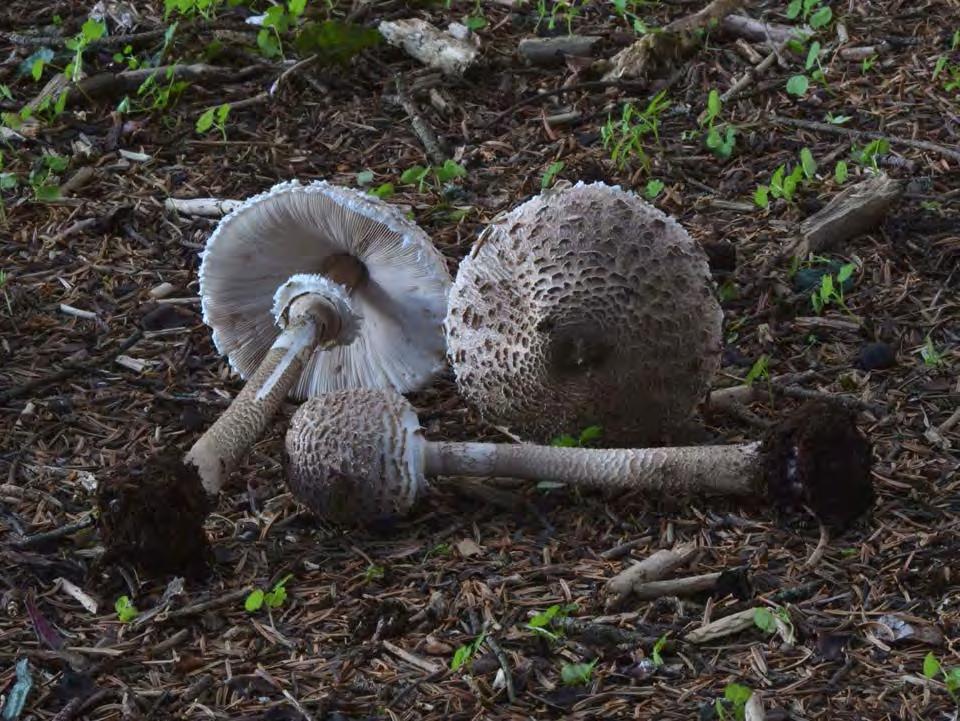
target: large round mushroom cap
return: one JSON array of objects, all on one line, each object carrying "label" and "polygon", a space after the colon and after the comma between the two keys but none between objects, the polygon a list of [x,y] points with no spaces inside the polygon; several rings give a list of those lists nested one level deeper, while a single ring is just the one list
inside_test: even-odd
[{"label": "large round mushroom cap", "polygon": [[445,367],[443,321],[451,279],[443,259],[426,234],[396,208],[363,192],[319,181],[304,185],[292,180],[250,199],[223,218],[209,240],[202,257],[200,283],[204,320],[213,330],[213,342],[243,379],[251,376],[280,332],[273,309],[275,293],[293,276],[315,274],[323,269],[326,258],[347,253],[363,263],[368,276],[349,297],[349,306],[358,318],[358,327],[350,327],[351,343],[315,351],[289,394],[297,401],[337,389],[391,387],[402,393],[420,388]]},{"label": "large round mushroom cap", "polygon": [[448,352],[462,395],[489,419],[506,425],[531,439],[545,443],[558,434],[576,434],[589,425],[602,425],[604,445],[659,443],[685,423],[707,391],[720,360],[722,315],[704,251],[675,220],[629,192],[602,183],[580,184],[536,196],[490,225],[461,264],[451,291],[446,320]]},{"label": "large round mushroom cap", "polygon": [[402,516],[413,506],[424,483],[424,442],[416,412],[402,396],[391,390],[360,389],[330,393],[306,400],[293,415],[285,438],[285,476],[287,484],[295,498],[320,517],[349,525]]}]

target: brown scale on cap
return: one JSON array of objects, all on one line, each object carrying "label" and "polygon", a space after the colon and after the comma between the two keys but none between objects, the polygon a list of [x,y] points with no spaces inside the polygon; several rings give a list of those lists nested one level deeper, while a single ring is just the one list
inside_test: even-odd
[{"label": "brown scale on cap", "polygon": [[650,444],[665,441],[670,431],[683,426],[707,391],[720,360],[722,317],[705,253],[676,221],[634,195],[600,182],[545,193],[520,206],[490,227],[460,267],[450,295],[446,320],[448,351],[461,393],[488,418],[540,442],[560,433],[574,433],[591,424],[603,425],[605,445]]}]

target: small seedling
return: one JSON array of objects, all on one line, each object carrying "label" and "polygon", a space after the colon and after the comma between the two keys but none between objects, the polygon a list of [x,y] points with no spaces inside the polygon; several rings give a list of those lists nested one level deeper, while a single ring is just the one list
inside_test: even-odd
[{"label": "small seedling", "polygon": [[842,184],[848,179],[848,167],[846,162],[842,160],[837,160],[834,171],[834,179],[838,184]]},{"label": "small seedling", "polygon": [[787,82],[786,87],[787,93],[796,96],[803,96],[807,91],[809,87],[809,79],[806,75],[798,74],[790,77]]},{"label": "small seedling", "polygon": [[665,184],[660,179],[652,179],[647,182],[644,193],[647,199],[653,200],[659,196],[665,188]]},{"label": "small seedling", "polygon": [[659,135],[660,117],[670,104],[664,90],[657,94],[648,104],[644,110],[640,111],[631,103],[624,104],[620,120],[616,123],[611,116],[600,130],[604,149],[610,153],[611,160],[621,169],[625,168],[632,158],[638,159],[644,168],[649,168],[650,161],[645,146],[646,137],[652,135],[655,142],[659,143]]},{"label": "small seedling", "polygon": [[889,141],[885,139],[875,139],[862,148],[854,147],[851,154],[855,162],[878,171],[878,158],[889,153],[890,149]]},{"label": "small seedling", "polygon": [[651,652],[651,659],[655,667],[661,667],[664,663],[661,652],[667,641],[667,634],[665,634],[659,638],[654,645]]},{"label": "small seedling", "polygon": [[545,610],[534,615],[526,625],[526,628],[537,633],[545,636],[552,641],[558,640],[559,636],[546,628],[552,624],[555,619],[560,619],[564,618],[572,611],[576,610],[577,606],[573,604],[562,605],[556,604],[549,607]]},{"label": "small seedling", "polygon": [[722,721],[729,718],[735,719],[737,721],[743,721],[745,717],[745,706],[753,694],[752,690],[745,686],[733,683],[726,686],[724,690],[724,699],[716,699],[714,707],[718,717]]},{"label": "small seedling", "polygon": [[744,379],[744,385],[751,386],[757,379],[770,380],[769,367],[769,357],[764,354],[759,357],[754,363]]},{"label": "small seedling", "polygon": [[944,668],[940,662],[932,652],[928,652],[923,663],[923,676],[929,679],[932,679],[939,675],[943,677],[944,684],[947,691],[954,703],[960,706],[960,667],[954,667],[948,670]]},{"label": "small seedling", "polygon": [[935,368],[945,364],[942,354],[936,350],[931,337],[927,334],[924,346],[920,350],[920,354],[926,366],[930,368]]},{"label": "small seedling", "polygon": [[555,437],[550,444],[555,447],[587,447],[590,443],[598,440],[602,435],[602,427],[594,425],[583,429],[577,437],[566,434]]},{"label": "small seedling", "polygon": [[849,314],[848,310],[845,304],[843,286],[851,277],[856,268],[855,264],[844,264],[838,271],[835,282],[832,274],[826,272],[821,278],[820,287],[811,294],[811,303],[815,312],[819,315],[827,305],[834,303]]},{"label": "small seedling", "polygon": [[93,42],[101,38],[106,32],[106,24],[89,18],[84,23],[79,34],[65,42],[67,48],[74,51],[74,58],[67,66],[64,73],[68,78],[74,82],[78,80],[82,71],[82,58],[84,50]]},{"label": "small seedling", "polygon": [[575,664],[564,664],[561,669],[561,679],[565,685],[586,685],[591,679],[593,670],[597,663],[598,659],[594,659],[592,662]]},{"label": "small seedling", "polygon": [[833,115],[832,113],[828,112],[826,116],[826,122],[836,125],[842,125],[852,120],[852,116],[840,115]]},{"label": "small seedling", "polygon": [[470,662],[485,639],[487,633],[483,632],[475,639],[469,643],[461,646],[456,649],[450,666],[451,670],[455,672]]},{"label": "small seedling", "polygon": [[441,166],[426,166],[416,165],[409,168],[402,173],[399,180],[401,184],[408,185],[416,184],[422,193],[429,180],[433,178],[437,190],[441,190],[443,185],[457,178],[467,176],[467,171],[463,166],[448,158]]},{"label": "small seedling", "polygon": [[721,159],[726,159],[730,157],[735,146],[736,128],[730,125],[714,125],[722,108],[722,102],[717,89],[712,89],[708,96],[707,108],[700,122],[701,127],[707,126],[707,133],[705,139],[705,145],[715,156]]},{"label": "small seedling", "polygon": [[115,609],[118,619],[122,623],[128,623],[138,616],[139,612],[128,596],[124,595],[118,598],[115,603]]},{"label": "small seedling", "polygon": [[809,22],[812,29],[819,29],[825,27],[832,19],[832,11],[830,7],[826,6],[821,6],[821,0],[791,0],[788,6],[786,14],[787,18],[793,20],[800,19],[804,22]]},{"label": "small seedling", "polygon": [[812,152],[806,147],[801,150],[800,154],[801,166],[803,173],[807,180],[811,180],[815,178],[817,168],[817,164],[813,157]]},{"label": "small seedling", "polygon": [[562,171],[565,166],[564,161],[555,161],[548,166],[541,179],[541,189],[544,190],[552,186],[557,175]]},{"label": "small seedling", "polygon": [[365,583],[369,583],[373,581],[383,579],[385,575],[385,569],[383,566],[375,565],[370,565],[365,569],[364,578]]},{"label": "small seedling", "polygon": [[210,108],[200,115],[196,123],[196,131],[199,133],[205,133],[214,128],[220,131],[224,140],[226,140],[226,134],[225,125],[231,109],[230,104],[225,103],[218,106]]},{"label": "small seedling", "polygon": [[286,576],[276,583],[271,590],[266,592],[260,588],[254,589],[247,597],[244,604],[245,610],[249,613],[253,613],[260,610],[265,603],[268,608],[272,609],[281,607],[287,598],[286,583],[292,576],[292,574]]}]

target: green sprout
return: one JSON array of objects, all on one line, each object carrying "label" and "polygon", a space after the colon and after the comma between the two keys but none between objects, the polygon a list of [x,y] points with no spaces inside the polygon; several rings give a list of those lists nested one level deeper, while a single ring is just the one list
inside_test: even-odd
[{"label": "green sprout", "polygon": [[565,166],[564,161],[555,161],[548,166],[541,179],[541,189],[544,190],[552,186],[557,175],[562,171]]},{"label": "green sprout", "polygon": [[139,612],[128,596],[124,595],[117,598],[115,605],[115,610],[118,618],[121,623],[128,623],[138,616]]},{"label": "green sprout", "polygon": [[487,633],[482,633],[469,643],[458,647],[455,652],[450,666],[451,670],[455,672],[469,663],[485,639]]},{"label": "green sprout", "polygon": [[287,598],[287,592],[285,586],[286,582],[293,576],[289,574],[276,583],[271,590],[266,592],[260,588],[254,589],[247,597],[244,604],[245,610],[249,613],[254,613],[262,608],[264,604],[271,609],[278,608],[283,605]]},{"label": "green sprout", "polygon": [[597,663],[598,659],[595,659],[589,663],[569,664],[564,664],[561,669],[561,680],[566,685],[583,685],[588,683],[591,679],[593,670]]}]

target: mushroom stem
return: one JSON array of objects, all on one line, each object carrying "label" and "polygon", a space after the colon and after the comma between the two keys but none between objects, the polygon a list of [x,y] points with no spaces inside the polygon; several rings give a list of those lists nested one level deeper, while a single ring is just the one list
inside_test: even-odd
[{"label": "mushroom stem", "polygon": [[[344,321],[336,304],[321,294],[308,292],[294,298],[285,309],[286,326],[271,346],[264,359],[228,408],[195,443],[184,457],[184,462],[196,465],[204,489],[211,494],[217,493],[223,486],[228,475],[261,435],[296,381],[316,348],[336,344]],[[365,279],[365,267],[350,256],[332,256],[324,266],[324,277],[342,286],[348,295]]]},{"label": "mushroom stem", "polygon": [[636,449],[601,449],[474,443],[426,442],[424,451],[425,475],[509,476],[517,478],[546,480],[608,488],[677,492],[704,491],[725,495],[746,495],[757,491],[761,466],[758,462],[760,443],[730,445]]}]

